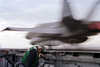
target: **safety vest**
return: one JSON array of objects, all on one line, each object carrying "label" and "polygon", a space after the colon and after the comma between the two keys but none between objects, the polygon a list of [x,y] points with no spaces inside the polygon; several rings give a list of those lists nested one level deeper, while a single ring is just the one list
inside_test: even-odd
[{"label": "safety vest", "polygon": [[39,55],[37,46],[33,47],[32,47],[27,51],[26,51],[21,61],[25,66],[26,64],[26,63],[30,50],[35,49],[37,51],[37,55],[33,62],[32,67],[37,67],[39,63]]}]

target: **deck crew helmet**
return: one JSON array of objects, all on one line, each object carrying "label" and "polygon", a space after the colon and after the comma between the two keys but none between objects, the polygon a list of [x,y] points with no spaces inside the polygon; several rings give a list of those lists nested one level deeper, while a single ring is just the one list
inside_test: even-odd
[{"label": "deck crew helmet", "polygon": [[45,51],[45,47],[43,45],[39,45],[38,48],[39,49],[43,50],[41,52],[41,53]]}]

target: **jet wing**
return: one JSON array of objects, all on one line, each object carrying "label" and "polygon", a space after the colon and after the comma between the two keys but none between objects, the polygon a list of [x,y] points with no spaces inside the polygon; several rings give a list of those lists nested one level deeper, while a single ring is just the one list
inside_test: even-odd
[{"label": "jet wing", "polygon": [[[34,28],[19,28],[9,27],[5,29],[5,30],[14,31],[25,31],[37,33],[41,33],[52,34],[61,34],[65,32],[66,30],[66,28],[65,27],[59,28],[50,28],[46,29],[48,28],[44,29]],[[3,31],[4,31],[4,30],[3,30]]]},{"label": "jet wing", "polygon": [[48,23],[42,24],[36,27],[32,28],[20,28],[8,27],[3,30],[3,31],[7,30],[12,31],[24,31],[36,33],[40,34],[38,33],[43,34],[60,34],[68,32],[68,29],[64,26],[60,24],[62,23],[58,22],[54,23],[56,22],[52,23]]}]

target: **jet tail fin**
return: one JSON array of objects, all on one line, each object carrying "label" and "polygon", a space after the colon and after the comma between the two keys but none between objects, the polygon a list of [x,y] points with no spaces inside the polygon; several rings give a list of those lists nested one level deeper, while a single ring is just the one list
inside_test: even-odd
[{"label": "jet tail fin", "polygon": [[66,0],[64,0],[63,5],[62,20],[62,24],[63,24],[72,32],[74,32],[80,24],[81,22],[81,21],[73,19],[72,15],[71,8],[68,1]]},{"label": "jet tail fin", "polygon": [[83,23],[81,21],[73,19],[74,18],[68,17],[64,17],[62,21],[63,24],[67,26],[70,31],[73,32],[77,29],[80,24],[81,23]]}]

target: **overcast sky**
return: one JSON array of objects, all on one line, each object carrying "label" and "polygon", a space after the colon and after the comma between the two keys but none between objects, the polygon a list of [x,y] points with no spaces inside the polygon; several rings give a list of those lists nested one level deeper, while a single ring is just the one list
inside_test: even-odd
[{"label": "overcast sky", "polygon": [[61,6],[60,3],[62,1],[58,0],[9,0],[11,1],[5,0],[0,0],[1,1],[0,4],[0,20],[3,22],[4,21],[8,23],[9,21],[10,25],[16,26],[20,26],[23,27],[28,26],[30,27],[31,25],[31,27],[38,23],[49,22],[57,21],[59,18],[59,11],[61,7],[59,6]]},{"label": "overcast sky", "polygon": [[[37,25],[37,24],[44,23],[60,21],[62,17],[62,2],[63,4],[62,0],[0,0],[0,30],[1,30],[9,26],[10,27],[33,27]],[[29,40],[25,39],[25,34],[26,36],[27,32],[9,32],[7,31],[5,32],[0,33],[0,41],[1,47],[5,48],[6,47],[15,47],[17,45],[19,49],[19,44],[22,48],[23,46],[24,45],[28,45],[23,47],[27,47],[29,44]],[[98,0],[73,0],[75,1],[71,0],[68,0],[70,6],[72,11],[73,17],[76,19],[85,19],[91,9],[91,5],[92,6],[96,3],[97,3]],[[95,20],[100,21],[100,4],[98,4],[95,10],[91,16],[91,20]]]},{"label": "overcast sky", "polygon": [[[43,23],[54,22],[60,20],[59,18],[61,17],[61,5],[62,7],[61,3],[62,4],[61,0],[8,0],[10,1],[6,0],[0,0],[0,30],[1,30],[9,26],[10,27],[33,27],[37,25],[38,24]],[[30,45],[28,40],[25,38],[25,34],[26,36],[27,32],[12,32],[4,31],[6,32],[1,32],[0,35],[0,41],[1,47],[4,47],[2,48],[9,47],[7,48],[12,47],[12,48],[14,47],[18,48],[25,47],[25,48]]]}]

